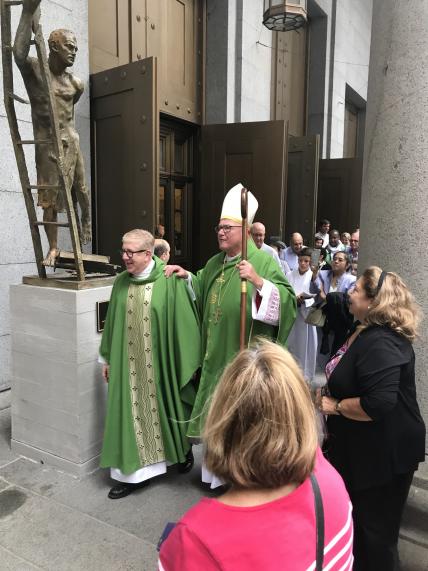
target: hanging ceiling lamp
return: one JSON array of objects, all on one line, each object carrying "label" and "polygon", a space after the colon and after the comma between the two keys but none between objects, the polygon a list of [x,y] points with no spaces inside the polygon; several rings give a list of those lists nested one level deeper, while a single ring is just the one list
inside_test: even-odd
[{"label": "hanging ceiling lamp", "polygon": [[263,24],[269,29],[273,31],[288,31],[295,30],[305,25],[307,20],[307,0],[294,0],[290,1],[280,0],[264,0],[264,7]]}]

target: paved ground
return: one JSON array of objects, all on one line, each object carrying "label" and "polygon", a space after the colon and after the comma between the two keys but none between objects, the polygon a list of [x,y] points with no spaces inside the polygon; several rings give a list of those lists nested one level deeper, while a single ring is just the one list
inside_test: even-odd
[{"label": "paved ground", "polygon": [[110,481],[106,470],[100,470],[80,481],[68,475],[46,466],[14,455],[10,449],[10,413],[8,393],[0,393],[0,571],[55,570],[82,570],[91,571],[128,570],[151,571],[157,569],[156,544],[167,521],[175,521],[202,496],[211,493],[202,491],[199,483],[200,447],[196,447],[196,466],[189,475],[178,475],[173,468],[167,475],[156,479],[148,488],[137,491],[126,498],[113,501],[107,498]]},{"label": "paved ground", "polygon": [[[106,497],[111,484],[107,470],[100,470],[80,480],[42,464],[13,454],[10,448],[11,425],[10,414],[10,391],[0,392],[0,571],[23,571],[39,569],[61,571],[81,570],[92,571],[128,570],[151,571],[157,569],[157,557],[156,544],[167,522],[176,520],[203,496],[213,493],[200,487],[201,446],[195,447],[195,467],[189,474],[179,475],[173,467],[166,475],[155,479],[148,488],[140,490],[125,498],[113,501]],[[322,375],[317,375],[317,384],[321,383]]]},{"label": "paved ground", "polygon": [[[156,544],[167,521],[175,521],[202,496],[211,493],[201,489],[199,481],[201,452],[200,447],[195,448],[195,468],[187,475],[177,474],[174,469],[164,476],[158,478],[148,487],[120,500],[113,501],[106,498],[110,483],[107,470],[100,470],[80,480],[42,464],[14,455],[10,449],[10,391],[0,393],[0,571],[33,571],[38,569],[57,571],[119,571],[124,570],[155,571],[157,567]],[[426,512],[413,514],[419,503],[410,497],[400,544],[403,571],[428,571],[427,529],[428,521]]]}]

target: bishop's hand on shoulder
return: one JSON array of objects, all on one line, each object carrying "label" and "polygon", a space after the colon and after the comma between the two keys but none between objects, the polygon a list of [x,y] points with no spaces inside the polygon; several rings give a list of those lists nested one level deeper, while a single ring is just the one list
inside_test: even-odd
[{"label": "bishop's hand on shoulder", "polygon": [[164,273],[165,277],[169,278],[171,275],[176,274],[176,276],[183,279],[187,279],[189,275],[189,272],[180,266],[176,265],[166,265],[164,269]]}]

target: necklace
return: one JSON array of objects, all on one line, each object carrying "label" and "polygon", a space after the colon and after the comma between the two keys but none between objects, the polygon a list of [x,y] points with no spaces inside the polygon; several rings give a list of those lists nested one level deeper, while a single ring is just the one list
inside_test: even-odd
[{"label": "necklace", "polygon": [[[222,311],[220,305],[224,299],[231,282],[236,270],[236,264],[228,280],[226,281],[224,276],[225,270],[226,257],[225,256],[223,263],[222,271],[220,276],[215,280],[218,285],[217,292],[213,292],[211,295],[210,304],[214,305],[217,304],[212,315],[213,322],[216,326],[219,323],[222,316]],[[226,284],[224,290],[222,295],[223,284]]]}]

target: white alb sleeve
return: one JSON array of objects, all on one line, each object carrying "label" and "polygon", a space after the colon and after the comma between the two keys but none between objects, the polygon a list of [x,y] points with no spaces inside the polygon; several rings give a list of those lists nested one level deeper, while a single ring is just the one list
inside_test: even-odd
[{"label": "white alb sleeve", "polygon": [[[279,325],[280,309],[280,295],[277,286],[267,280],[263,279],[263,287],[259,290],[254,290],[252,298],[252,318],[267,324],[275,326]],[[256,304],[256,299],[257,291],[262,299],[258,310]]]}]

